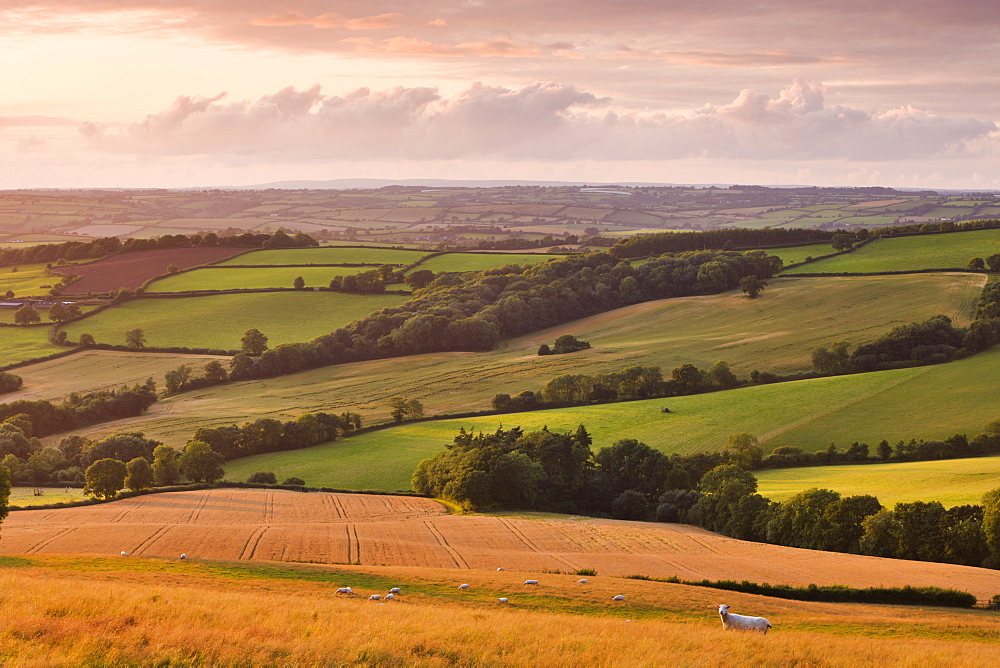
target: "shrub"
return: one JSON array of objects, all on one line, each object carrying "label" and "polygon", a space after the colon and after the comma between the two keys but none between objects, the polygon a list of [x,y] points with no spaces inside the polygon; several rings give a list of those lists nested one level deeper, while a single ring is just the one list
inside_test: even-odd
[{"label": "shrub", "polygon": [[306,482],[302,479],[294,476],[286,479],[282,484],[285,485],[304,486]]},{"label": "shrub", "polygon": [[248,477],[247,482],[261,484],[277,484],[277,480],[276,475],[272,472],[255,472]]}]

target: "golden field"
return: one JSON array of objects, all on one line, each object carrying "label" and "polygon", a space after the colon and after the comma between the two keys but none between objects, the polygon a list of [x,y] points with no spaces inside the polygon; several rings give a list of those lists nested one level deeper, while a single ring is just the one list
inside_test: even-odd
[{"label": "golden field", "polygon": [[30,510],[11,512],[0,533],[0,555],[80,555],[113,556],[125,550],[131,557],[177,558],[182,552],[192,558],[244,561],[291,562],[456,569],[468,572],[505,570],[532,573],[572,573],[580,569],[594,569],[602,576],[642,575],[661,578],[676,576],[684,580],[745,580],[798,586],[839,584],[855,587],[935,586],[969,591],[983,601],[1000,592],[1000,571],[930,562],[916,562],[806,550],[737,540],[686,525],[605,520],[548,514],[522,515],[453,515],[435,501],[416,497],[298,492],[251,489],[222,489],[154,494],[99,505],[53,510]]}]

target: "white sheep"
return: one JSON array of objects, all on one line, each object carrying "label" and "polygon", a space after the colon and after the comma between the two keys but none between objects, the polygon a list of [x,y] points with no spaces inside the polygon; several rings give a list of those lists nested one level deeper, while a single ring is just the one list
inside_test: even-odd
[{"label": "white sheep", "polygon": [[497,598],[498,603],[503,604],[509,604],[509,599],[505,597],[499,597],[501,598]]},{"label": "white sheep", "polygon": [[470,585],[468,584],[462,584],[457,587],[461,590],[466,590],[470,588]]},{"label": "white sheep", "polygon": [[397,587],[396,587],[389,590],[389,594],[399,594],[401,593],[401,589]]},{"label": "white sheep", "polygon": [[180,555],[180,559],[182,560],[186,560],[186,558],[187,558],[185,553],[183,553]]},{"label": "white sheep", "polygon": [[382,596],[377,594],[372,594],[369,598],[369,600],[376,601],[380,601],[382,598]]},{"label": "white sheep", "polygon": [[740,615],[727,612],[730,606],[726,605],[719,605],[718,609],[724,629],[729,630],[745,630],[756,631],[766,634],[768,630],[773,627],[766,618]]},{"label": "white sheep", "polygon": [[614,596],[613,596],[612,600],[615,601],[624,601],[625,599],[624,595],[619,594]]},{"label": "white sheep", "polygon": [[340,594],[352,594],[354,593],[351,587],[343,587],[338,589],[337,589],[335,593]]},{"label": "white sheep", "polygon": [[384,598],[388,601],[393,600],[395,600],[395,594],[391,593],[387,593]]},{"label": "white sheep", "polygon": [[505,570],[501,567],[498,567],[497,570],[499,572]]},{"label": "white sheep", "polygon": [[586,584],[589,581],[585,578],[578,580],[578,583]]},{"label": "white sheep", "polygon": [[127,556],[127,552],[125,551],[121,551],[120,554],[120,556]]},{"label": "white sheep", "polygon": [[529,579],[524,582],[525,585],[538,585],[539,581],[535,579]]}]

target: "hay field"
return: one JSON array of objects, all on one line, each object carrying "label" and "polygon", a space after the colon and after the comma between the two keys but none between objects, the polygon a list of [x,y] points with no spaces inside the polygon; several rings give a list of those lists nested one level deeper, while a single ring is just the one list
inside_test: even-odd
[{"label": "hay field", "polygon": [[229,294],[193,297],[135,299],[65,326],[70,341],[77,341],[81,333],[89,333],[100,343],[124,344],[124,332],[134,328],[143,328],[149,347],[179,346],[215,348],[224,350],[239,349],[241,337],[248,328],[255,327],[268,336],[270,347],[283,343],[307,341],[345,325],[377,309],[403,302],[408,297],[399,295],[358,295],[326,292],[288,291],[272,293]]},{"label": "hay field", "polygon": [[19,391],[0,395],[0,403],[21,400],[59,400],[74,392],[81,393],[142,383],[151,377],[162,387],[164,374],[186,363],[199,375],[207,361],[218,359],[228,366],[228,357],[163,353],[137,353],[95,350],[85,350],[73,355],[24,367],[13,372],[23,378],[25,386]]},{"label": "hay field", "polygon": [[302,267],[252,268],[226,267],[228,268],[202,268],[173,275],[150,283],[147,289],[148,293],[162,293],[207,290],[227,290],[281,288],[292,288],[296,277],[302,277],[307,288],[328,287],[331,279],[338,275],[350,275],[370,270],[372,267]]},{"label": "hay field", "polygon": [[[574,576],[546,575],[536,591],[522,593],[511,581],[525,574],[462,573],[474,589],[457,593],[453,572],[422,568],[301,565],[31,556],[4,559],[0,585],[5,593],[0,618],[5,660],[10,665],[184,665],[575,666],[727,665],[738,656],[742,665],[977,667],[990,664],[997,653],[997,635],[993,613],[912,607],[803,603],[725,592],[724,599],[737,611],[766,615],[776,627],[768,636],[723,631],[714,610],[722,592],[688,586],[597,577],[580,586]],[[385,592],[394,585],[404,590],[399,600],[387,604],[367,601],[368,594]],[[357,595],[337,596],[333,590],[349,583]],[[502,608],[495,601],[503,593],[512,603]],[[627,596],[624,603],[609,603],[616,592]]]},{"label": "hay field", "polygon": [[321,248],[266,250],[250,252],[218,263],[219,266],[236,265],[296,265],[319,264],[367,264],[377,266],[383,264],[410,264],[429,254],[427,251],[405,250],[386,248],[352,247],[319,247]]},{"label": "hay field", "polygon": [[900,271],[920,269],[955,268],[964,268],[972,257],[985,257],[1000,252],[1000,229],[991,229],[941,234],[878,239],[853,252],[816,262],[792,271],[807,272],[857,272]]},{"label": "hay field", "polygon": [[872,494],[879,498],[884,506],[890,507],[900,502],[939,501],[946,507],[980,503],[984,493],[1000,487],[1000,456],[935,461],[797,468],[756,471],[760,494],[774,500],[781,501],[809,488],[823,488],[835,490],[843,495]]},{"label": "hay field", "polygon": [[[0,268],[0,298],[8,291],[13,291],[16,297],[40,297],[49,295],[49,288],[59,282],[62,277],[47,275],[45,264],[32,264],[28,265],[20,265],[16,267],[8,266]],[[50,287],[42,288],[43,284]]]},{"label": "hay field", "polygon": [[[592,568],[602,576],[641,575],[711,580],[733,578],[800,586],[839,584],[854,586],[947,586],[969,591],[984,600],[1000,590],[1000,571],[928,562],[914,562],[807,550],[735,540],[686,525],[603,520],[550,514],[512,515],[449,515],[441,504],[426,498],[247,489],[219,489],[153,494],[106,504],[55,510],[24,510],[11,513],[3,526],[0,555],[78,555],[148,557],[176,558],[181,552],[192,558],[435,568],[468,571],[563,572]],[[472,572],[455,577],[474,577]]]}]

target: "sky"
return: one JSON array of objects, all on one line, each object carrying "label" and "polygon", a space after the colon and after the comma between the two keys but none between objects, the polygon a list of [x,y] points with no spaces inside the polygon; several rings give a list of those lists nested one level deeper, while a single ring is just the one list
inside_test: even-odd
[{"label": "sky", "polygon": [[0,83],[0,187],[203,187],[346,178],[520,179],[545,181],[783,184],[1000,190],[1000,14],[993,0],[687,0],[191,0],[0,0]]}]

